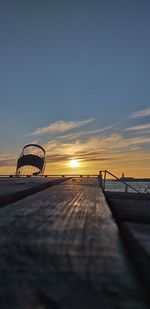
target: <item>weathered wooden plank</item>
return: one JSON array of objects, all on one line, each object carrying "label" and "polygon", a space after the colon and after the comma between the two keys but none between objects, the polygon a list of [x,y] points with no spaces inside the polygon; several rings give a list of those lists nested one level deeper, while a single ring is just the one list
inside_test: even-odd
[{"label": "weathered wooden plank", "polygon": [[126,221],[130,222],[149,223],[150,223],[150,194],[137,194],[132,193],[128,194],[129,193],[120,194],[114,193],[116,194],[106,192],[105,194],[106,196],[112,212],[114,216],[118,222],[119,223]]},{"label": "weathered wooden plank", "polygon": [[121,231],[132,254],[133,254],[134,260],[137,265],[140,272],[142,274],[145,285],[145,286],[150,293],[150,226],[145,224],[125,223],[124,222],[121,226]]},{"label": "weathered wooden plank", "polygon": [[126,192],[110,191],[105,191],[105,194],[108,199],[111,198],[109,199],[114,199],[118,198],[116,199],[131,200],[150,200],[150,194],[148,193],[142,193],[130,192]]},{"label": "weathered wooden plank", "polygon": [[106,203],[105,198],[100,188],[96,179],[82,179],[71,180],[54,187],[50,188],[12,204],[0,210],[0,290],[1,308],[41,308],[81,308],[91,309],[96,308],[132,308],[141,309],[149,307],[143,291],[132,268],[132,266],[128,260],[120,239],[116,225],[112,219],[111,213]]},{"label": "weathered wooden plank", "polygon": [[55,180],[63,178],[57,177],[41,177],[35,176],[37,177],[20,177],[4,178],[0,178],[0,197],[8,195],[12,193],[17,193],[15,192],[20,191],[45,183]]},{"label": "weathered wooden plank", "polygon": [[0,208],[6,206],[6,205],[21,199],[25,197],[36,193],[47,188],[60,183],[69,179],[65,178],[62,179],[58,178],[53,178],[49,179],[41,178],[36,177],[38,178],[32,178],[32,180],[27,178],[25,179],[26,178],[20,179],[22,178],[14,179],[3,179],[5,180],[0,179]]}]

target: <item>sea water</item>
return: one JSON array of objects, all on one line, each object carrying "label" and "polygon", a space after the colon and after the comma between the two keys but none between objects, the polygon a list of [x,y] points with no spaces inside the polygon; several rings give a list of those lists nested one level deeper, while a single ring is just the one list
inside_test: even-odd
[{"label": "sea water", "polygon": [[[105,185],[105,190],[110,191],[114,191],[125,192],[127,189],[127,192],[135,192],[136,194],[136,191],[135,191],[120,181],[110,180],[106,180]],[[150,193],[150,182],[142,181],[133,181],[127,182],[126,180],[126,183],[130,185],[130,186],[134,188],[138,191],[142,193]]]}]

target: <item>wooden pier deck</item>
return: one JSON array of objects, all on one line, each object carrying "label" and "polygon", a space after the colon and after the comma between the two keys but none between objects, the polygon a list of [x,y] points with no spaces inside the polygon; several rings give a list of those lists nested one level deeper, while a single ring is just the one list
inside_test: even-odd
[{"label": "wooden pier deck", "polygon": [[111,210],[118,225],[122,236],[125,241],[133,260],[137,267],[139,273],[143,282],[143,284],[149,295],[150,295],[150,267],[149,269],[150,261],[150,195],[148,192],[147,194],[139,193],[135,194],[131,193],[111,192],[106,192],[105,194],[109,203]]},{"label": "wooden pier deck", "polygon": [[21,196],[19,201],[12,202],[9,198],[0,210],[0,308],[23,309],[45,309],[50,308],[59,309],[97,309],[101,308],[142,309],[149,308],[149,301],[142,282],[139,277],[134,262],[130,257],[120,235],[119,231],[100,186],[97,178],[74,178],[57,180],[53,185],[48,182],[55,180],[46,180],[47,186],[39,192],[27,197]]}]

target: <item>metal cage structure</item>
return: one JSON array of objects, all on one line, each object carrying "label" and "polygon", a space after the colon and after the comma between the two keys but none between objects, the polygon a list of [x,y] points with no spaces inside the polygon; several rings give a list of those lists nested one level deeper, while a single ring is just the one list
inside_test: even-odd
[{"label": "metal cage structure", "polygon": [[25,146],[24,147],[21,153],[21,154],[18,159],[17,163],[16,172],[16,176],[26,175],[27,176],[31,176],[42,175],[44,174],[45,164],[45,150],[42,146],[35,144],[29,144]]}]

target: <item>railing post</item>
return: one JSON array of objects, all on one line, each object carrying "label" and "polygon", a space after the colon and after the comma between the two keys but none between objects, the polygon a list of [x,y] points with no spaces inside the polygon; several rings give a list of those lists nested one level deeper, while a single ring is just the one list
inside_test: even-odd
[{"label": "railing post", "polygon": [[99,179],[100,187],[103,188],[103,181],[102,176],[102,172],[100,170],[99,175]]},{"label": "railing post", "polygon": [[105,187],[106,177],[106,169],[104,172],[104,177],[103,188],[105,191]]},{"label": "railing post", "polygon": [[128,190],[128,186],[129,185],[125,184],[125,191],[127,194]]},{"label": "railing post", "polygon": [[114,175],[107,170],[105,170],[104,173],[104,180],[103,185],[104,183],[103,187],[104,185],[103,189],[105,189],[106,174],[108,173],[110,175],[119,181],[123,182],[122,183],[126,185],[125,190],[129,190],[127,189],[130,188],[135,191],[135,192],[140,193],[140,191],[136,189],[127,183],[123,180]]}]

